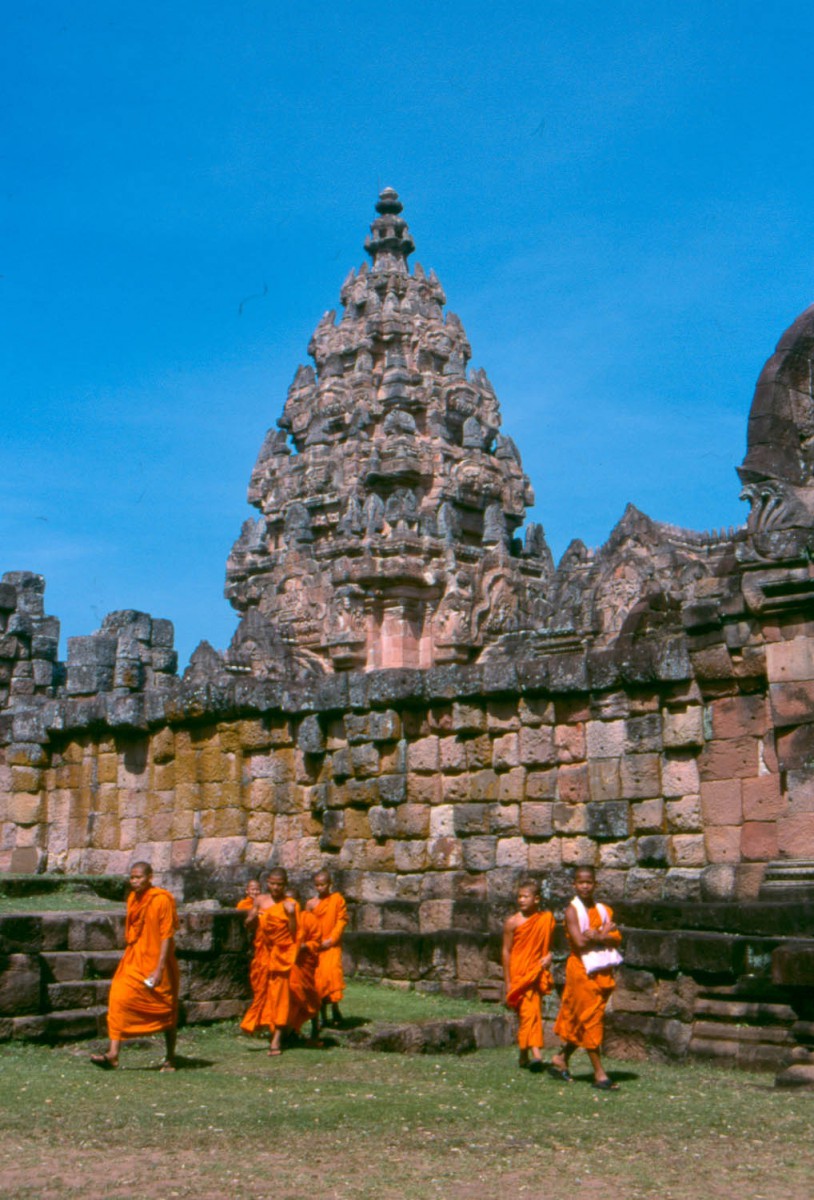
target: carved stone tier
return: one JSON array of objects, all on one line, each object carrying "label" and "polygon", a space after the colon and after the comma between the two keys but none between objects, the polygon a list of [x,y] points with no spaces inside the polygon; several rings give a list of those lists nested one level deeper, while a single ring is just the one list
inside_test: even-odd
[{"label": "carved stone tier", "polygon": [[435,274],[406,264],[414,248],[397,194],[389,188],[381,192],[366,249],[373,263],[349,274],[341,290],[342,317],[330,310],[320,321],[308,349],[315,365],[298,368],[277,428],[268,433],[251,477],[248,499],[263,515],[246,522],[228,560],[226,595],[243,616],[229,656],[243,664],[253,659],[241,650],[246,637],[257,642],[259,617],[288,644],[317,657],[327,671],[423,666],[470,661],[501,634],[536,627],[548,615],[547,593],[553,563],[540,525],[528,525],[524,543],[517,535],[534,496],[513,440],[499,432],[501,421],[497,397],[484,371],[466,369],[472,352],[459,318],[444,310],[445,295]]}]

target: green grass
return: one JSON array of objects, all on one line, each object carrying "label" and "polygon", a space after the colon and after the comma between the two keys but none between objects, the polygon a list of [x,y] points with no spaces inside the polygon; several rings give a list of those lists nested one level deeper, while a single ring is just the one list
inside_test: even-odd
[{"label": "green grass", "polygon": [[36,914],[45,912],[114,911],[124,912],[124,903],[102,898],[83,885],[73,886],[69,884],[52,892],[33,895],[0,895],[0,915],[13,914]]},{"label": "green grass", "polygon": [[[682,1200],[714,1194],[717,1200],[807,1200],[814,1163],[814,1096],[773,1090],[771,1077],[698,1066],[608,1063],[623,1084],[620,1092],[605,1096],[591,1089],[585,1060],[575,1061],[578,1079],[572,1086],[517,1071],[515,1050],[484,1051],[460,1057],[380,1055],[338,1047],[319,1050],[295,1049],[271,1061],[264,1040],[241,1038],[231,1024],[182,1030],[179,1040],[180,1070],[172,1076],[154,1071],[162,1055],[160,1037],[124,1046],[121,1071],[104,1073],[90,1067],[87,1055],[98,1043],[55,1048],[13,1044],[3,1047],[0,1099],[0,1191],[7,1200],[138,1197],[251,1198],[343,1200],[473,1200],[505,1200],[517,1196],[560,1200],[577,1194],[640,1200],[655,1195]],[[473,1009],[464,1002],[353,983],[343,1006],[349,1015],[395,1020],[458,1014]]]}]

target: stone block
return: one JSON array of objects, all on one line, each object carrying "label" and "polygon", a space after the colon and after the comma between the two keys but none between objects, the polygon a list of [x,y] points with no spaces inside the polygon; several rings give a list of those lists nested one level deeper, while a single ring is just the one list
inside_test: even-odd
[{"label": "stone block", "polygon": [[712,701],[708,710],[712,739],[734,739],[746,736],[761,736],[768,730],[769,724],[766,700],[762,695],[738,695],[724,697]]},{"label": "stone block", "polygon": [[489,699],[486,706],[487,729],[491,731],[503,731],[518,730],[520,726],[520,717],[516,703],[511,700]]},{"label": "stone block", "polygon": [[560,838],[553,838],[548,841],[530,843],[528,847],[528,864],[530,872],[537,873],[557,870],[562,864],[561,845]]},{"label": "stone block", "polygon": [[520,805],[512,803],[505,804],[499,803],[490,806],[489,821],[489,832],[508,836],[520,834]]},{"label": "stone block", "polygon": [[414,740],[408,747],[408,768],[410,772],[438,772],[440,765],[439,738],[434,734]]},{"label": "stone block", "polygon": [[430,828],[430,815],[433,810],[428,806],[424,805],[406,804],[396,808],[396,835],[400,837],[414,837],[425,838],[429,836]]},{"label": "stone block", "polygon": [[424,900],[419,907],[419,925],[422,933],[434,932],[452,928],[454,904],[451,900],[436,899],[438,900]]},{"label": "stone block", "polygon": [[552,827],[555,832],[571,835],[586,832],[588,825],[587,806],[583,804],[568,804],[561,802],[555,802],[552,806],[551,816]]},{"label": "stone block", "polygon": [[430,838],[449,837],[455,837],[455,807],[451,805],[437,805],[429,808],[429,834]]},{"label": "stone block", "polygon": [[452,703],[451,722],[451,728],[456,732],[478,733],[486,730],[487,723],[485,710],[481,706],[457,701]]},{"label": "stone block", "polygon": [[777,766],[769,761],[766,751],[768,737],[763,744],[763,756],[766,766],[771,770],[779,768],[788,772],[806,770],[810,770],[814,762],[814,723],[783,731],[777,731],[776,737],[777,745]]},{"label": "stone block", "polygon": [[658,712],[650,712],[628,717],[625,723],[625,741],[624,748],[625,754],[658,753],[662,748],[662,722]]},{"label": "stone block", "polygon": [[463,859],[463,864],[467,870],[480,871],[488,871],[497,865],[496,860],[497,838],[493,836],[474,836],[464,838],[461,843]]},{"label": "stone block", "polygon": [[361,876],[359,889],[360,899],[368,903],[379,903],[395,900],[396,896],[396,886],[397,878],[395,874],[367,873]]},{"label": "stone block", "polygon": [[379,772],[379,752],[372,743],[353,744],[350,749],[352,769],[355,777],[364,779],[377,776]]},{"label": "stone block", "polygon": [[626,735],[625,722],[622,718],[617,720],[601,721],[593,720],[588,722],[586,726],[586,751],[588,759],[599,758],[621,757],[625,751],[625,739]]},{"label": "stone block", "polygon": [[524,870],[528,870],[528,846],[523,837],[498,838],[496,852],[495,865],[499,868],[511,867]]},{"label": "stone block", "polygon": [[725,863],[730,864],[739,863],[741,856],[741,825],[721,825],[706,827],[704,835],[708,862],[713,863]]},{"label": "stone block", "polygon": [[522,725],[534,727],[542,725],[553,725],[555,720],[555,705],[542,697],[525,695],[521,697],[518,707],[518,712]]},{"label": "stone block", "polygon": [[496,802],[498,794],[498,775],[490,768],[473,772],[469,775],[470,795],[474,801],[487,802]]},{"label": "stone block", "polygon": [[504,769],[520,766],[520,743],[518,733],[510,732],[494,739],[492,746],[492,765],[497,769]]},{"label": "stone block", "polygon": [[706,865],[706,853],[704,835],[696,833],[686,833],[672,835],[669,840],[669,859],[674,866],[683,868],[700,867]]},{"label": "stone block", "polygon": [[523,800],[526,794],[526,770],[520,766],[498,775],[497,799],[499,803],[507,805],[513,802],[518,802]]},{"label": "stone block", "polygon": [[385,808],[381,806],[372,806],[367,813],[371,835],[375,838],[379,839],[395,837],[397,831],[396,810],[391,808]]},{"label": "stone block", "polygon": [[427,843],[422,839],[396,841],[394,845],[394,858],[396,870],[400,872],[419,872],[425,870],[428,864]]},{"label": "stone block", "polygon": [[637,838],[637,860],[642,866],[651,867],[658,867],[667,866],[669,862],[669,840],[666,836],[653,834]]},{"label": "stone block", "polygon": [[686,749],[703,746],[705,740],[704,731],[704,712],[700,704],[683,709],[663,709],[661,716],[662,740],[665,749]]},{"label": "stone block", "polygon": [[747,736],[725,740],[716,740],[709,742],[699,755],[698,762],[701,781],[725,780],[756,776],[759,769],[759,743],[757,738]]},{"label": "stone block", "polygon": [[37,1013],[40,1007],[41,975],[38,958],[34,955],[14,953],[4,957],[3,968],[0,972],[0,1016],[15,1016]]},{"label": "stone block", "polygon": [[778,852],[785,858],[801,858],[814,859],[814,820],[809,812],[780,818],[776,823]]},{"label": "stone block", "polygon": [[523,726],[518,734],[519,744],[519,760],[522,765],[531,766],[543,766],[554,763],[557,757],[554,745],[554,738],[552,726]]},{"label": "stone block", "polygon": [[731,826],[740,824],[743,818],[742,799],[742,786],[740,779],[732,779],[700,783],[700,802],[704,826],[721,825]]},{"label": "stone block", "polygon": [[467,769],[467,746],[463,740],[456,736],[454,737],[443,737],[439,739],[440,769],[444,772],[461,772]]},{"label": "stone block", "polygon": [[568,866],[575,867],[579,865],[596,865],[598,856],[597,847],[589,837],[579,836],[560,839],[562,863]]},{"label": "stone block", "polygon": [[630,831],[630,820],[629,807],[626,801],[620,800],[609,800],[605,801],[593,801],[586,806],[587,824],[587,831],[591,837],[597,840],[617,840],[626,838]]},{"label": "stone block", "polygon": [[7,807],[7,819],[19,825],[26,826],[38,825],[43,819],[45,810],[44,803],[40,795],[25,793],[13,793],[9,799]]},{"label": "stone block", "polygon": [[701,899],[708,901],[728,900],[735,894],[736,872],[735,866],[722,863],[715,863],[706,867],[701,873]]},{"label": "stone block", "polygon": [[606,843],[599,846],[599,864],[604,869],[617,869],[626,870],[636,866],[636,840],[633,836],[622,841]]},{"label": "stone block", "polygon": [[484,735],[467,739],[465,745],[467,769],[474,772],[484,768],[489,768],[492,764],[492,740],[488,735]]},{"label": "stone block", "polygon": [[631,817],[634,831],[638,833],[664,833],[665,813],[664,801],[660,798],[654,798],[631,804]]},{"label": "stone block", "polygon": [[814,716],[814,681],[798,681],[771,685],[769,690],[773,723],[775,727],[793,726],[811,721]]},{"label": "stone block", "polygon": [[766,661],[767,675],[770,683],[814,680],[814,638],[800,637],[792,640],[773,643],[766,646]]},{"label": "stone block", "polygon": [[455,834],[462,835],[477,833],[485,833],[489,830],[490,818],[489,805],[481,804],[458,804],[454,806],[453,815]]},{"label": "stone block", "polygon": [[[406,802],[408,798],[408,780],[406,775],[400,774],[398,775],[381,775],[378,780],[378,792],[382,804],[388,806],[397,806]],[[428,786],[425,778],[422,782],[423,788]]]},{"label": "stone block", "polygon": [[41,771],[36,767],[15,765],[11,767],[10,789],[17,793],[38,793],[43,783],[43,776]]},{"label": "stone block", "polygon": [[[529,800],[554,799],[557,795],[557,784],[558,772],[555,768],[548,770],[530,770],[526,773],[525,782],[525,798]],[[584,789],[587,793],[587,774],[584,767],[580,768],[568,768],[582,771],[584,780]]]},{"label": "stone block", "polygon": [[788,805],[786,798],[782,794],[779,775],[773,774],[765,774],[752,779],[743,779],[742,784],[742,804],[744,821],[763,821],[772,820],[785,815]]},{"label": "stone block", "polygon": [[661,766],[662,793],[665,798],[675,798],[698,793],[700,784],[697,759],[691,752],[674,751],[663,755]]},{"label": "stone block", "polygon": [[670,832],[683,833],[696,833],[702,830],[700,795],[689,795],[681,798],[667,801],[666,810],[667,827]]},{"label": "stone block", "polygon": [[[661,899],[664,885],[664,873],[662,869],[639,866],[628,871],[625,886],[625,899],[643,901]],[[631,952],[634,930],[626,936],[625,947],[625,959],[631,965],[636,965],[636,961]],[[658,965],[657,961],[652,958],[641,962],[641,965],[654,966]],[[662,932],[650,936],[668,941]],[[639,931],[635,933],[640,936]]]},{"label": "stone block", "polygon": [[745,821],[741,830],[741,856],[748,861],[768,861],[778,856],[778,834],[776,822]]},{"label": "stone block", "polygon": [[525,837],[538,839],[550,837],[553,831],[552,814],[553,804],[549,801],[527,801],[519,806],[519,830]]},{"label": "stone block", "polygon": [[589,789],[590,797],[592,801],[618,800],[622,796],[620,774],[620,765],[618,759],[597,759],[588,762]]},{"label": "stone block", "polygon": [[451,836],[443,836],[434,838],[431,836],[428,840],[428,853],[431,867],[435,870],[448,870],[463,867],[463,856],[462,843],[458,838]]},{"label": "stone block", "polygon": [[560,724],[555,727],[554,734],[554,745],[556,753],[556,759],[558,763],[570,763],[582,761],[586,758],[586,745],[585,726],[584,722],[578,722],[574,724]]},{"label": "stone block", "polygon": [[656,754],[645,753],[643,754],[631,754],[622,759],[620,764],[621,790],[624,797],[630,800],[654,798],[661,795],[660,757]]},{"label": "stone block", "polygon": [[[557,770],[556,793],[559,800],[572,804],[585,803],[589,797],[589,787],[588,770],[586,765],[562,765]],[[527,795],[529,795],[528,784],[527,785]]]}]

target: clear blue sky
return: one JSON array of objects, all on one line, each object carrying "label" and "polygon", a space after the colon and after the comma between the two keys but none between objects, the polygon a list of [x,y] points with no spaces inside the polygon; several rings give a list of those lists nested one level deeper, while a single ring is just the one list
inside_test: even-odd
[{"label": "clear blue sky", "polygon": [[575,537],[600,545],[630,501],[657,519],[701,529],[745,520],[734,469],[744,455],[746,420],[756,376],[784,328],[814,299],[814,9],[799,2],[574,3],[333,3],[29,1],[6,14],[0,58],[3,163],[1,276],[3,421],[0,466],[0,570],[31,569],[47,576],[46,609],[62,620],[63,636],[90,633],[108,611],[129,606],[172,618],[183,663],[201,638],[225,648],[237,619],[222,595],[226,555],[247,515],[246,484],[264,433],[276,420],[315,323],[332,306],[349,267],[358,265],[378,189],[391,184],[401,193],[420,263],[436,270],[501,401],[505,431],[517,440],[555,556]]}]

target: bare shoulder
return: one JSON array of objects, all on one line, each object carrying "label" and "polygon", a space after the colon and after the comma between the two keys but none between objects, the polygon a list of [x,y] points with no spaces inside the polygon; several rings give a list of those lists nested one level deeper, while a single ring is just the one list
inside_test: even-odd
[{"label": "bare shoulder", "polygon": [[523,918],[521,913],[517,912],[509,916],[504,923],[504,932],[508,933],[517,928],[522,923]]},{"label": "bare shoulder", "polygon": [[307,902],[305,908],[306,912],[313,912],[319,902],[317,897],[311,897]]}]

